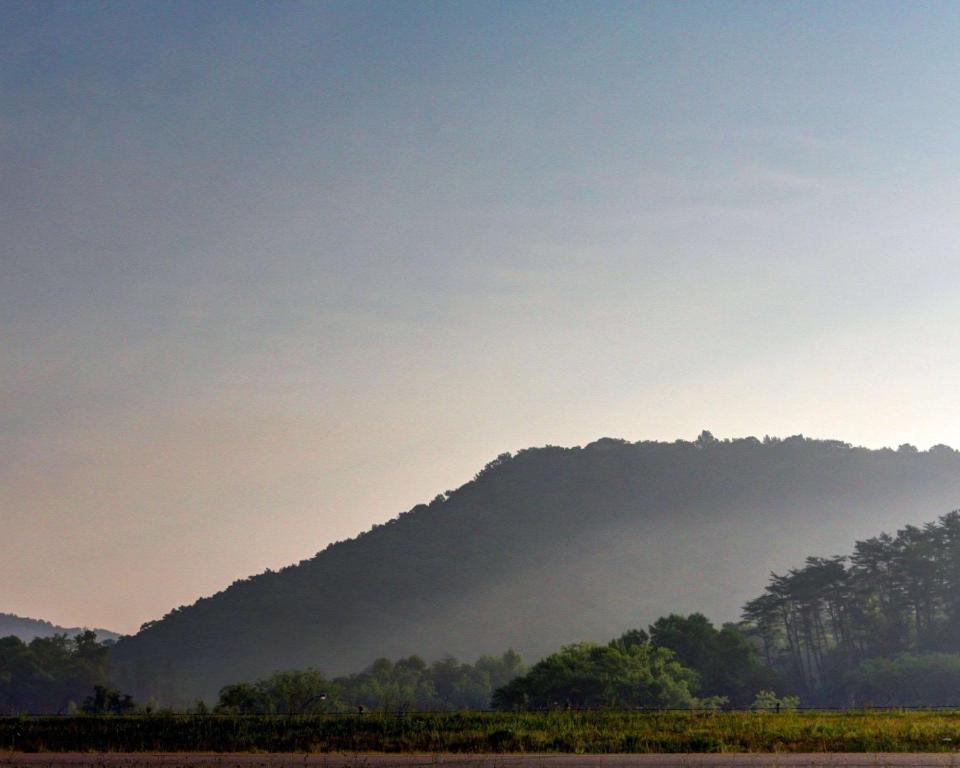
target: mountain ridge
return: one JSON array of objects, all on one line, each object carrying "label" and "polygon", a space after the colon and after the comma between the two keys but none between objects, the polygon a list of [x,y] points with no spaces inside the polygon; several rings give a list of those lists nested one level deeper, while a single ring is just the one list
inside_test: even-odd
[{"label": "mountain ridge", "polygon": [[932,518],[960,504],[960,453],[941,445],[927,451],[856,448],[840,441],[802,438],[717,440],[705,432],[696,442],[630,442],[605,438],[579,448],[543,447],[498,456],[465,485],[352,538],[328,546],[311,559],[239,581],[219,593],[177,609],[120,642],[114,651],[116,681],[139,696],[156,695],[172,702],[214,696],[221,685],[283,668],[316,666],[331,674],[355,671],[379,656],[456,654],[466,659],[512,647],[531,659],[567,642],[609,636],[672,611],[704,611],[717,620],[735,620],[744,601],[761,587],[770,569],[786,569],[811,551],[841,548],[859,534]]},{"label": "mountain ridge", "polygon": [[74,627],[70,628],[57,625],[45,620],[25,617],[10,613],[0,613],[0,637],[14,636],[18,637],[26,643],[37,637],[51,637],[57,634],[66,634],[71,637],[87,629],[91,629],[96,633],[98,640],[114,642],[120,639],[122,634],[101,628]]}]

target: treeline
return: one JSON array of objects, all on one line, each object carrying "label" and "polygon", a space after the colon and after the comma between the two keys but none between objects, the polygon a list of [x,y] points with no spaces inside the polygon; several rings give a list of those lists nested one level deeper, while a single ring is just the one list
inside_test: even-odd
[{"label": "treeline", "polygon": [[395,712],[412,711],[452,711],[484,709],[488,707],[494,692],[524,672],[522,660],[515,652],[509,651],[498,657],[483,656],[473,665],[448,657],[430,664],[416,655],[393,662],[385,658],[379,659],[362,672],[329,680],[318,670],[290,671],[278,672],[257,682],[232,684],[222,689],[215,711],[222,714],[312,713],[363,709]]},{"label": "treeline", "polygon": [[700,703],[693,695],[698,683],[697,673],[681,664],[670,650],[652,646],[646,633],[634,630],[605,645],[581,643],[568,646],[537,663],[527,674],[517,678],[495,692],[492,701],[494,707],[500,709],[540,709],[554,707],[594,708],[598,707],[623,708],[650,706],[689,708]]},{"label": "treeline", "polygon": [[493,708],[507,710],[570,708],[707,708],[760,706],[768,708],[796,706],[795,699],[780,699],[772,690],[783,681],[763,663],[754,644],[737,626],[727,625],[718,629],[701,613],[685,617],[674,615],[660,619],[647,630],[632,630],[604,645],[585,642],[566,646],[525,671],[520,657],[511,650],[499,657],[482,657],[473,666],[449,657],[429,665],[415,656],[392,662],[382,658],[361,673],[329,680],[317,670],[279,672],[256,682],[229,685],[222,689],[214,711],[221,714],[317,713],[335,711],[456,711]]},{"label": "treeline", "polygon": [[685,617],[676,615],[661,618],[646,631],[633,629],[604,645],[581,643],[568,646],[540,661],[525,675],[517,678],[493,694],[492,705],[500,709],[520,709],[565,706],[580,708],[625,708],[648,707],[679,708],[707,708],[760,706],[774,708],[779,705],[796,706],[793,698],[780,699],[772,690],[784,684],[775,671],[762,663],[756,648],[739,628],[729,623],[718,629],[701,613]]},{"label": "treeline", "polygon": [[130,711],[133,707],[132,699],[108,688],[109,645],[100,643],[94,631],[84,631],[71,638],[62,633],[51,637],[37,637],[27,643],[16,636],[0,637],[0,714],[32,713],[71,713],[81,711],[93,713]]},{"label": "treeline", "polygon": [[[856,543],[851,556],[808,557],[803,567],[772,575],[764,594],[744,606],[742,624],[716,627],[702,614],[663,617],[645,630],[633,630],[606,644],[580,643],[560,649],[520,675],[519,664],[500,665],[500,678],[450,660],[429,665],[415,657],[392,664],[382,659],[364,673],[318,684],[331,692],[330,706],[364,706],[375,709],[441,709],[589,707],[732,707],[791,705],[799,698],[808,706],[960,706],[960,510],[921,527],[911,526]],[[229,698],[221,697],[221,707],[240,712]],[[250,688],[230,686],[224,692]]]},{"label": "treeline", "polygon": [[764,594],[747,604],[743,612],[750,634],[758,641],[764,660],[807,700],[826,705],[960,705],[960,512],[952,512],[922,527],[907,526],[892,536],[885,534],[856,543],[851,556],[809,557],[803,567],[772,575]]}]

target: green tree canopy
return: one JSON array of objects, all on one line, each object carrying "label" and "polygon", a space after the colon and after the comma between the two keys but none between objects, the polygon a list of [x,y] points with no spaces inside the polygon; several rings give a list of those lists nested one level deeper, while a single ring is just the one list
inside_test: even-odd
[{"label": "green tree canopy", "polygon": [[681,663],[697,672],[699,676],[698,692],[706,695],[723,696],[736,706],[748,706],[760,689],[776,687],[776,673],[762,663],[758,651],[744,632],[735,625],[727,624],[718,630],[703,614],[695,613],[685,617],[674,614],[661,618],[650,627],[650,641],[653,646],[668,649],[674,652]]},{"label": "green tree canopy", "polygon": [[534,665],[527,674],[517,678],[495,692],[492,702],[496,708],[571,706],[580,707],[635,707],[642,706],[687,707],[695,702],[691,691],[697,682],[697,674],[681,664],[671,650],[650,645],[634,632],[604,645],[581,643],[567,646]]},{"label": "green tree canopy", "polygon": [[107,680],[109,648],[98,642],[93,631],[85,631],[71,639],[64,634],[47,637],[38,637],[26,643],[14,636],[0,638],[0,712],[10,713],[29,712],[63,712],[71,703],[76,704],[89,695],[96,685],[105,685]]},{"label": "green tree canopy", "polygon": [[924,654],[904,654],[891,659],[877,658],[864,661],[846,675],[844,681],[852,704],[867,706],[955,706],[960,703],[960,654],[928,653]]},{"label": "green tree canopy", "polygon": [[335,700],[337,688],[317,670],[309,669],[301,671],[282,671],[254,683],[239,683],[226,686],[221,691],[216,711],[220,713],[241,714],[269,714],[317,712],[329,709]]},{"label": "green tree canopy", "polygon": [[362,672],[329,680],[316,670],[278,672],[259,681],[228,685],[221,689],[216,711],[222,713],[256,714],[340,710],[357,708],[384,711],[486,709],[494,690],[525,671],[521,659],[513,650],[498,657],[484,655],[473,665],[462,663],[450,656],[430,664],[415,655],[395,661],[380,658]]}]

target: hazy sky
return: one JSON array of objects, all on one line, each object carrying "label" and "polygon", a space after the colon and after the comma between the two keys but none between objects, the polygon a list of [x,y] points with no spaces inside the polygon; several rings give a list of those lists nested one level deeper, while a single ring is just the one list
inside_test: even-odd
[{"label": "hazy sky", "polygon": [[719,436],[799,433],[873,445],[960,443],[960,5],[953,3],[445,3],[18,3],[7,0],[0,16],[0,610],[127,631],[248,574],[294,562],[467,480],[496,453],[533,445],[586,443],[598,437],[691,439],[705,427]]}]

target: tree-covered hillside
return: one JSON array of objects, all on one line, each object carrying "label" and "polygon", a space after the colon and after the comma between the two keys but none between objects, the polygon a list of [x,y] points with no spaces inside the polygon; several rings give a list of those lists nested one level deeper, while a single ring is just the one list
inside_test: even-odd
[{"label": "tree-covered hillside", "polygon": [[588,639],[603,640],[667,614],[703,611],[720,621],[738,618],[742,604],[761,590],[768,574],[815,551],[831,555],[871,532],[929,519],[960,505],[960,456],[950,448],[870,450],[805,438],[716,440],[706,432],[696,441],[630,443],[605,438],[582,448],[545,447],[497,457],[470,482],[351,540],[335,544],[300,564],[240,581],[218,594],[177,610],[118,643],[113,655],[114,683],[141,699],[153,695],[169,703],[187,703],[200,695],[212,701],[223,684],[265,676],[276,670],[313,667],[335,676],[365,667],[371,658],[408,656],[473,658],[512,647],[533,661],[565,644]]},{"label": "tree-covered hillside", "polygon": [[[58,626],[47,621],[23,617],[7,613],[0,613],[0,637],[15,636],[25,642],[29,642],[35,638],[50,638],[56,635],[67,635],[72,637],[83,632],[85,628],[74,627],[70,628]],[[118,633],[100,628],[92,629],[100,642],[108,641],[113,642],[121,637]]]}]

